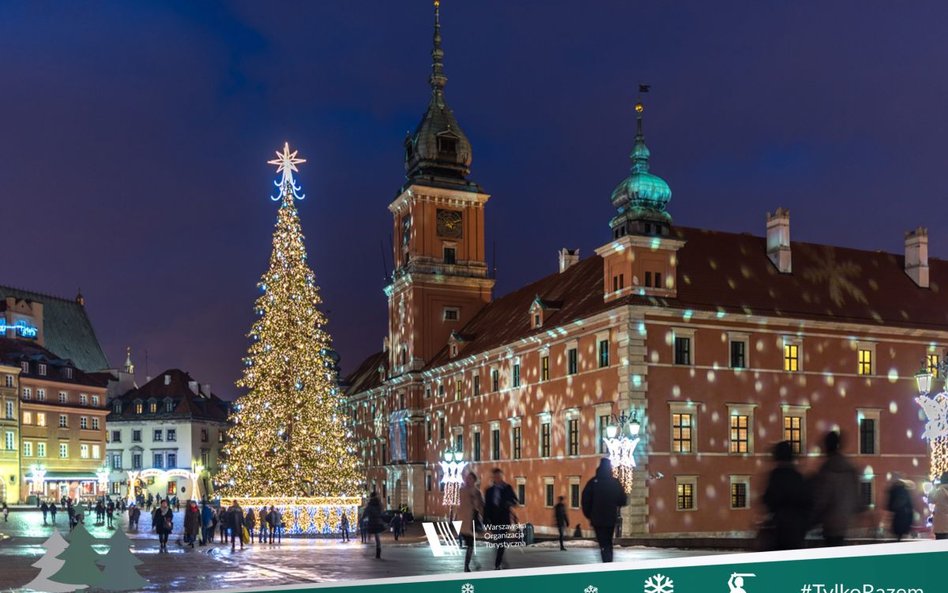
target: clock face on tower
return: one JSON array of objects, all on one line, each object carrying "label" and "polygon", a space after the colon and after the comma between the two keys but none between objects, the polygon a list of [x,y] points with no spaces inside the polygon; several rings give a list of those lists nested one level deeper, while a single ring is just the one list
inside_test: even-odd
[{"label": "clock face on tower", "polygon": [[437,209],[437,234],[442,237],[453,238],[460,238],[462,235],[462,228],[463,216],[462,211]]}]

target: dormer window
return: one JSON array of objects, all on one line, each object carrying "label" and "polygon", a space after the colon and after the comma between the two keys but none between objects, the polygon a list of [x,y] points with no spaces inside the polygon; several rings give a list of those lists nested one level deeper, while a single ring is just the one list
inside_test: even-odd
[{"label": "dormer window", "polygon": [[122,402],[120,401],[115,401],[113,404],[113,412],[116,414],[121,414],[122,412]]},{"label": "dormer window", "polygon": [[38,366],[38,374],[44,377],[47,373],[47,365],[43,363],[39,363]]},{"label": "dormer window", "polygon": [[153,414],[157,412],[157,402],[153,400],[149,400],[149,413]]},{"label": "dormer window", "polygon": [[65,367],[63,370],[63,374],[64,378],[69,379],[73,379],[73,369],[70,367]]},{"label": "dormer window", "polygon": [[438,152],[447,156],[457,156],[458,138],[447,134],[438,136]]},{"label": "dormer window", "polygon": [[172,413],[174,410],[174,401],[171,399],[166,399],[165,402],[165,411],[168,413]]},{"label": "dormer window", "polygon": [[537,296],[531,305],[529,310],[529,314],[531,323],[531,328],[536,329],[542,327],[545,321],[545,316],[548,310],[557,310],[562,304],[558,302],[545,301],[538,296]]},{"label": "dormer window", "polygon": [[136,400],[134,403],[135,408],[135,412],[137,415],[141,415],[143,413],[144,409],[143,402],[140,400]]},{"label": "dormer window", "polygon": [[30,364],[28,361],[25,361],[21,362],[21,369],[23,373],[29,373],[30,371]]}]

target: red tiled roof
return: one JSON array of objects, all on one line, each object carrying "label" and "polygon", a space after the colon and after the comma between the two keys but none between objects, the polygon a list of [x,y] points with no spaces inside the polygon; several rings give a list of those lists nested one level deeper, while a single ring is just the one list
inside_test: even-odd
[{"label": "red tiled roof", "polygon": [[[780,274],[766,255],[766,239],[754,235],[675,227],[673,237],[687,241],[678,253],[677,298],[632,296],[608,303],[603,302],[603,265],[601,256],[588,257],[561,273],[554,273],[491,302],[458,332],[467,338],[462,351],[463,356],[480,353],[617,306],[633,303],[687,310],[714,311],[726,314],[750,314],[795,320],[802,319],[844,322],[874,326],[893,326],[948,331],[948,292],[942,292],[941,285],[948,287],[948,261],[930,258],[930,289],[918,288],[905,272],[903,255],[792,241],[792,274]],[[557,302],[560,308],[547,310],[543,328],[532,329],[528,312],[536,296],[548,302]],[[447,346],[431,360],[426,368],[434,368],[449,362]],[[366,361],[353,377],[371,367],[372,372],[367,384],[379,385],[377,366]],[[350,394],[369,389],[353,383]]]},{"label": "red tiled roof", "polygon": [[387,353],[383,350],[373,354],[364,360],[356,370],[345,378],[346,390],[347,393],[360,393],[380,386],[382,383],[378,369],[380,365],[385,365],[387,360]]}]

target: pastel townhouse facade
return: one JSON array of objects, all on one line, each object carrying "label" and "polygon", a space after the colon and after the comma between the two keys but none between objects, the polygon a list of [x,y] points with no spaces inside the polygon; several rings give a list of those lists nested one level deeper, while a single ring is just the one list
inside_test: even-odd
[{"label": "pastel townhouse facade", "polygon": [[629,505],[622,512],[621,530],[624,535],[751,534],[762,515],[760,503],[775,442],[790,440],[804,472],[814,472],[821,462],[823,436],[832,429],[843,434],[843,450],[860,471],[859,495],[869,509],[854,527],[875,534],[884,518],[885,490],[896,471],[922,486],[929,478],[929,455],[913,377],[922,365],[936,372],[948,345],[948,296],[938,288],[948,282],[948,263],[929,257],[927,230],[908,232],[902,255],[790,241],[790,212],[781,208],[767,215],[762,236],[676,227],[667,208],[672,193],[666,181],[650,172],[651,154],[645,142],[642,105],[638,105],[631,169],[609,197],[616,211],[595,254],[582,259],[577,250],[561,249],[553,273],[495,299],[484,253],[484,212],[489,196],[470,179],[471,146],[445,102],[440,27],[436,20],[432,98],[418,129],[406,139],[406,182],[392,203],[395,271],[387,288],[389,324],[383,350],[370,356],[347,379],[347,396],[366,473],[366,491],[378,491],[389,508],[410,507],[416,516],[446,517],[452,512],[444,503],[440,462],[445,451],[456,451],[485,484],[493,467],[502,469],[521,501],[517,517],[543,531],[553,532],[553,504],[564,495],[572,524],[590,530],[579,510],[581,490],[607,452],[603,436],[624,416],[640,423]]},{"label": "pastel townhouse facade", "polygon": [[112,399],[109,404],[107,453],[110,472],[111,494],[133,499],[138,496],[158,495],[162,497],[175,496],[182,500],[203,498],[213,494],[213,477],[218,467],[220,453],[226,434],[228,404],[212,393],[208,384],[200,384],[187,373],[177,369],[169,369],[138,387]]},{"label": "pastel townhouse facade", "polygon": [[19,367],[0,363],[0,404],[2,408],[0,415],[0,434],[3,440],[0,449],[0,501],[9,504],[17,503],[19,499],[19,482],[21,478],[19,426]]}]

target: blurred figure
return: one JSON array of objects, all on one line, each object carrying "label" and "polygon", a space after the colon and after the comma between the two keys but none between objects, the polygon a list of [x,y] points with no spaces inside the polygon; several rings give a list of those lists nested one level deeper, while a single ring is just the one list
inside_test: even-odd
[{"label": "blurred figure", "polygon": [[349,521],[347,513],[343,512],[340,519],[340,528],[341,532],[342,542],[349,542]]},{"label": "blurred figure", "polygon": [[825,461],[813,479],[814,515],[815,522],[822,524],[824,541],[827,546],[838,546],[844,544],[850,522],[854,514],[860,510],[858,472],[841,451],[842,440],[839,432],[831,431],[824,438]]},{"label": "blurred figure", "polygon": [[43,522],[44,526],[48,524],[47,521],[48,514],[49,510],[49,506],[45,500],[42,503],[41,507],[41,511],[43,516]]},{"label": "blurred figure", "polygon": [[565,532],[569,525],[569,522],[566,509],[564,496],[560,496],[557,503],[554,508],[554,518],[556,526],[558,530],[560,550],[566,550],[564,543]]},{"label": "blurred figure", "polygon": [[[480,514],[484,512],[484,501],[477,484],[477,475],[470,471],[464,478],[464,484],[459,491],[459,500],[458,517],[461,522],[459,533],[466,549],[464,567],[464,572],[471,572],[470,565],[474,551],[474,541]],[[475,567],[479,569],[479,564],[475,562]]]},{"label": "blurred figure", "polygon": [[768,482],[762,500],[769,513],[769,527],[767,535],[761,543],[764,550],[785,550],[803,548],[810,511],[810,502],[804,478],[795,466],[792,443],[788,441],[781,441],[773,449],[773,459],[776,465],[769,475]]},{"label": "blurred figure", "polygon": [[948,470],[940,476],[940,483],[933,489],[929,499],[934,506],[933,517],[933,529],[936,540],[948,539]]},{"label": "blurred figure", "polygon": [[[232,552],[236,551],[236,545],[239,540],[241,549],[242,551],[244,547],[244,541],[242,536],[242,532],[244,524],[244,514],[236,499],[235,499],[227,510],[226,517],[226,521],[221,523],[223,526],[226,522],[226,528],[230,534]],[[226,544],[226,538],[224,543]]]},{"label": "blurred figure", "polygon": [[201,507],[201,540],[200,545],[203,546],[213,542],[214,526],[215,517],[213,509],[208,505],[206,500],[202,500]]},{"label": "blurred figure", "polygon": [[402,518],[400,513],[396,512],[393,517],[391,523],[391,528],[394,536],[394,540],[398,541],[402,528]]},{"label": "blurred figure", "polygon": [[627,496],[619,481],[613,476],[611,461],[607,458],[602,458],[594,478],[587,483],[582,493],[581,501],[583,514],[588,518],[594,529],[600,549],[602,562],[613,562],[613,538],[616,528],[620,508],[627,504]]},{"label": "blurred figure", "polygon": [[891,530],[899,542],[910,532],[914,516],[914,507],[909,487],[901,474],[895,472],[887,494],[887,510],[892,513],[891,524]]},{"label": "blurred figure", "polygon": [[382,519],[382,509],[381,502],[377,494],[374,490],[370,496],[365,509],[365,520],[367,532],[374,535],[376,547],[376,558],[380,560],[381,554],[380,534],[385,528]]},{"label": "blurred figure", "polygon": [[499,467],[492,470],[492,484],[488,489],[484,498],[484,520],[498,540],[496,544],[495,569],[506,567],[503,558],[507,546],[505,537],[510,533],[510,527],[514,521],[512,509],[517,506],[519,502],[511,486],[505,482],[503,472]]},{"label": "blurred figure", "polygon": [[244,526],[247,530],[249,537],[249,543],[252,544],[254,536],[254,531],[256,527],[257,519],[255,515],[254,509],[251,507],[248,509],[244,518]]},{"label": "blurred figure", "polygon": [[56,515],[58,511],[58,509],[54,501],[50,505],[49,509],[52,523],[56,525]]}]

